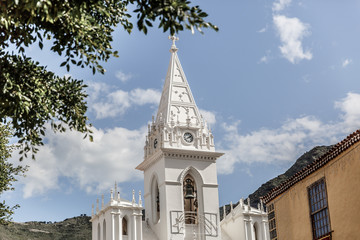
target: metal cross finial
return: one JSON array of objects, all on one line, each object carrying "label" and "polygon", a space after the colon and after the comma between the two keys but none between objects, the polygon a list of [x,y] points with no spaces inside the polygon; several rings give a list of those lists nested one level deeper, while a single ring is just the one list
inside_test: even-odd
[{"label": "metal cross finial", "polygon": [[175,41],[179,40],[179,38],[173,35],[174,36],[169,36],[169,39],[172,40],[172,45],[175,46]]},{"label": "metal cross finial", "polygon": [[169,36],[169,40],[172,40],[172,44],[170,52],[171,50],[172,52],[172,50],[176,52],[177,50],[175,43],[175,41],[179,40],[179,38],[173,35],[174,36]]}]

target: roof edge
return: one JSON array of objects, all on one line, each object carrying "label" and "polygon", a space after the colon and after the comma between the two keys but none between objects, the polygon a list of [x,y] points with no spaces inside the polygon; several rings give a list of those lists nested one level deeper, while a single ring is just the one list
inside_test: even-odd
[{"label": "roof edge", "polygon": [[355,144],[355,143],[360,142],[360,129],[357,130],[346,137],[346,138],[339,142],[330,149],[323,155],[306,166],[280,185],[274,188],[264,196],[261,197],[265,204],[266,204],[275,199],[275,198],[289,189],[298,182],[305,178],[309,175],[325,165],[329,162],[334,159],[346,150]]}]

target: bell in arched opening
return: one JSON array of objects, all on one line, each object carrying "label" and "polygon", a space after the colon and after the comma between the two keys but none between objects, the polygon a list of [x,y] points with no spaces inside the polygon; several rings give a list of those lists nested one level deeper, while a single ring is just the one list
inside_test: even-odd
[{"label": "bell in arched opening", "polygon": [[197,190],[195,181],[192,176],[189,173],[184,179],[183,183],[184,211],[185,220],[185,224],[197,224],[198,220],[197,221],[198,213],[198,207]]},{"label": "bell in arched opening", "polygon": [[195,198],[194,191],[194,186],[193,181],[189,178],[184,182],[186,182],[185,187],[185,199],[193,199]]}]

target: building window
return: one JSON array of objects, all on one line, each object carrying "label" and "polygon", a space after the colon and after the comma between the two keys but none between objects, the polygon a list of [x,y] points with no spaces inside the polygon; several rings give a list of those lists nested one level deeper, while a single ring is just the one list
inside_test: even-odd
[{"label": "building window", "polygon": [[313,239],[317,240],[320,239],[330,239],[331,233],[328,206],[326,187],[325,180],[321,179],[313,184],[308,189],[310,209],[311,220],[312,224],[313,235]]},{"label": "building window", "polygon": [[101,232],[100,223],[98,223],[98,227],[97,230],[98,228],[97,233],[98,237],[97,235],[98,238],[96,239],[99,240],[101,239]]},{"label": "building window", "polygon": [[258,240],[258,225],[256,222],[253,226],[254,232],[254,236],[255,240]]},{"label": "building window", "polygon": [[275,213],[274,204],[270,204],[268,207],[268,217],[269,225],[270,239],[273,240],[277,240],[276,223],[275,217]]},{"label": "building window", "polygon": [[104,218],[103,225],[103,239],[106,239],[106,229],[107,231],[106,226],[106,222]]},{"label": "building window", "polygon": [[122,235],[126,235],[124,236],[128,235],[128,224],[127,219],[125,216],[122,220]]}]

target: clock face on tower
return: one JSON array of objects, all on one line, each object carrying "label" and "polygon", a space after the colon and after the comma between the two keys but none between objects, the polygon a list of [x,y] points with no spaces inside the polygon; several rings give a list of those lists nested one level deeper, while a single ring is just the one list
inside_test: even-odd
[{"label": "clock face on tower", "polygon": [[156,138],[154,141],[154,148],[156,148],[157,147],[158,141]]},{"label": "clock face on tower", "polygon": [[194,138],[192,134],[189,132],[185,132],[183,136],[183,137],[185,141],[185,142],[189,143],[193,142]]}]

